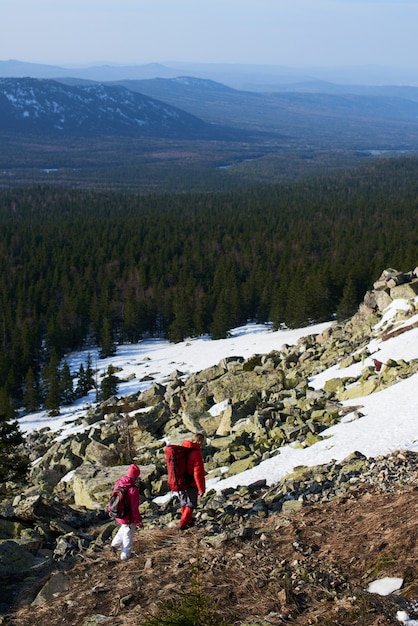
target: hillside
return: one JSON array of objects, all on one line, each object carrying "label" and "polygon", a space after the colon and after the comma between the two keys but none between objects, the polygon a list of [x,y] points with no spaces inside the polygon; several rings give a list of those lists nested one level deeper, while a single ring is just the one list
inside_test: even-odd
[{"label": "hillside", "polygon": [[[310,177],[318,173],[343,171],[379,156],[416,155],[418,150],[417,99],[415,88],[358,89],[329,86],[295,85],[293,91],[254,91],[234,89],[216,81],[192,76],[173,75],[171,70],[151,79],[146,71],[141,80],[111,79],[117,72],[109,72],[108,82],[98,83],[86,78],[68,77],[59,70],[56,80],[28,78],[0,78],[0,135],[4,148],[0,164],[0,186],[7,188],[40,183],[88,189],[107,189],[146,193],[174,191],[209,191],[230,190]],[[152,76],[157,70],[148,68]]]},{"label": "hillside", "polygon": [[[378,120],[390,124],[410,121],[413,135],[418,111],[417,93],[414,88],[402,90],[364,90],[347,87],[345,91],[342,87],[333,90],[332,85],[317,92],[313,88],[295,87],[292,92],[288,85],[286,91],[261,93],[231,89],[223,84],[186,76],[180,76],[175,78],[159,78],[137,81],[120,81],[115,83],[135,92],[139,92],[169,103],[207,120],[245,127],[254,127],[261,130],[270,130],[288,137],[301,138],[309,129],[324,133],[323,146],[329,143],[328,130],[337,124],[340,132],[340,146],[345,145],[353,135],[353,129],[349,130],[348,120],[359,126],[369,124],[369,132],[377,132]],[[358,134],[357,141],[362,141]]]},{"label": "hillside", "polygon": [[[63,415],[53,427],[45,414],[28,415],[22,424],[27,430],[27,447],[33,461],[28,489],[10,485],[11,493],[1,503],[2,533],[9,532],[0,544],[3,580],[2,607],[14,600],[13,610],[3,617],[3,624],[27,626],[37,623],[86,625],[99,623],[130,626],[144,624],[150,613],[158,616],[152,624],[184,624],[210,626],[233,624],[247,626],[274,624],[368,625],[415,624],[418,609],[416,525],[417,516],[418,438],[416,415],[416,380],[418,369],[417,271],[406,274],[387,269],[366,294],[357,314],[348,320],[283,335],[288,341],[264,354],[251,352],[257,336],[243,332],[247,345],[240,358],[239,336],[222,345],[224,358],[202,370],[182,373],[173,352],[164,367],[160,353],[131,354],[114,363],[126,391],[102,404],[80,407]],[[177,532],[178,503],[168,497],[163,456],[166,436],[179,441],[197,428],[206,431],[205,458],[208,490],[199,507],[196,526],[185,533]],[[109,542],[116,525],[108,520],[104,509],[112,482],[132,459],[141,465],[142,511],[146,528],[135,537],[135,558],[123,564],[110,551]],[[172,599],[171,612],[183,604],[191,593],[193,606],[210,599],[205,618],[174,622],[162,617],[166,601]],[[375,593],[369,585],[385,578],[400,581],[396,592]],[[274,471],[290,456],[290,465],[278,478]],[[30,570],[33,576],[22,589],[17,581]],[[136,380],[131,375],[148,365],[148,374]],[[266,342],[280,341],[280,335],[265,335]],[[204,339],[195,346],[203,353]],[[165,367],[177,368],[167,375]],[[38,568],[38,582],[32,579]]]},{"label": "hillside", "polygon": [[[54,598],[48,593],[44,604],[22,608],[2,622],[9,626],[31,626],[35,623],[53,626],[82,626],[104,624],[115,626],[138,626],[151,614],[157,614],[162,603],[174,598],[180,604],[190,591],[198,568],[201,594],[209,597],[213,621],[184,621],[191,626],[216,624],[215,619],[227,619],[234,625],[263,626],[290,624],[305,626],[316,624],[323,626],[401,626],[396,614],[402,610],[412,618],[418,616],[418,603],[416,535],[418,470],[415,465],[415,486],[394,486],[393,494],[354,487],[348,497],[338,498],[330,503],[312,506],[292,515],[273,517],[246,525],[250,537],[220,537],[213,544],[200,527],[180,535],[176,529],[148,530],[138,533],[133,546],[137,556],[124,565],[111,552],[108,546],[89,555],[80,554],[71,570],[57,575]],[[369,582],[386,576],[405,578],[402,595],[383,597],[366,591]],[[172,623],[161,619],[160,624]]]},{"label": "hillside", "polygon": [[216,132],[209,125],[191,115],[143,95],[137,94],[123,88],[94,84],[86,86],[70,86],[49,80],[0,78],[0,130],[20,134],[60,135],[67,138],[72,135],[121,135],[132,134],[137,136],[190,137],[211,137]]}]

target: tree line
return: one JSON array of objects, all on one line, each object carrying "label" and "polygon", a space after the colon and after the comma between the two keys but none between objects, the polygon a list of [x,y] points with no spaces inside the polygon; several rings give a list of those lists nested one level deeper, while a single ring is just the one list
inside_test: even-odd
[{"label": "tree line", "polygon": [[66,401],[81,389],[72,389],[63,359],[68,351],[99,345],[102,358],[113,354],[118,343],[136,342],[145,336],[165,336],[174,342],[209,332],[213,338],[224,338],[230,329],[249,320],[293,327],[352,314],[364,294],[385,267],[411,269],[417,265],[417,187],[418,159],[404,158],[377,161],[347,173],[308,179],[290,184],[266,186],[240,192],[141,195],[72,190],[42,186],[0,192],[0,396],[5,407],[0,407],[0,415],[10,414],[10,406],[22,405],[29,409]]}]

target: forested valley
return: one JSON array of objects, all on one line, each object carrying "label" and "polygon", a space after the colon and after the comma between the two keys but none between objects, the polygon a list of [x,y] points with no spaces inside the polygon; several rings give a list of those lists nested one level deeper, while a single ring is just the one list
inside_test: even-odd
[{"label": "forested valley", "polygon": [[[16,405],[29,409],[56,405],[52,391],[65,401],[65,378],[70,375],[62,361],[68,351],[98,346],[103,357],[113,354],[118,343],[136,342],[145,336],[165,336],[174,342],[209,332],[213,338],[224,338],[230,329],[249,320],[293,327],[353,314],[360,299],[386,266],[409,270],[417,265],[418,223],[417,202],[418,158],[379,159],[349,172],[307,179],[296,182],[232,192],[140,195],[74,190],[44,186],[0,191],[0,413],[13,417]],[[56,385],[57,376],[61,381],[61,392]]]}]

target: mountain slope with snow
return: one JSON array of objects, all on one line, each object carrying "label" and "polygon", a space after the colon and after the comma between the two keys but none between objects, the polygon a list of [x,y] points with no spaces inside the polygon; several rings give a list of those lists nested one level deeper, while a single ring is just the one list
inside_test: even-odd
[{"label": "mountain slope with snow", "polygon": [[70,86],[51,80],[42,80],[27,78],[0,78],[0,130],[17,132],[67,135],[75,134],[95,135],[102,134],[159,136],[164,137],[174,136],[181,137],[212,136],[215,132],[213,127],[198,118],[179,109],[147,96],[130,91],[124,87],[93,84],[78,86]]},{"label": "mountain slope with snow", "polygon": [[[217,490],[249,484],[264,478],[271,485],[293,471],[294,467],[302,465],[310,467],[345,458],[355,450],[369,457],[386,455],[400,448],[418,452],[418,373],[387,388],[355,400],[342,402],[343,407],[355,406],[362,418],[354,418],[352,411],[338,423],[321,433],[323,440],[304,448],[291,445],[281,447],[274,456],[247,471],[223,480],[210,480],[209,485]],[[233,330],[230,338],[216,341],[203,337],[175,344],[162,340],[150,340],[134,345],[119,347],[116,356],[98,361],[95,352],[91,355],[99,377],[103,375],[110,364],[117,368],[119,379],[126,381],[119,385],[118,396],[124,396],[147,389],[153,382],[164,383],[176,369],[186,376],[216,364],[223,358],[229,356],[240,356],[247,358],[255,354],[265,354],[288,345],[293,345],[302,337],[322,333],[330,324],[319,325],[295,330],[272,331],[268,325],[263,326],[251,325]],[[409,361],[418,359],[418,315],[409,318],[396,327],[408,326],[409,330],[383,342],[382,336],[399,311],[405,310],[407,301],[395,299],[376,328],[377,335],[371,339],[367,351],[370,355],[363,361],[342,369],[336,364],[313,377],[308,384],[315,389],[322,388],[326,381],[335,377],[359,376],[362,368],[373,365],[373,359],[377,357],[383,362],[392,359]],[[60,431],[60,440],[83,429],[80,420],[87,412],[94,399],[94,392],[90,392],[90,396],[70,407],[63,408],[60,416],[51,418],[43,411],[20,418],[21,430],[28,432],[45,427]],[[69,355],[68,362],[74,373],[87,358],[86,352]],[[72,423],[78,419],[78,427]]]},{"label": "mountain slope with snow", "polygon": [[[232,331],[229,339],[218,341],[200,338],[173,345],[161,340],[146,341],[134,346],[120,346],[115,357],[100,362],[93,354],[93,363],[101,377],[113,363],[120,378],[118,397],[137,397],[138,388],[145,391],[152,385],[163,386],[181,375],[185,379],[231,355],[251,360],[251,356],[282,351],[302,370],[307,347],[325,343],[329,351],[338,340],[346,344],[342,360],[341,351],[332,364],[327,350],[315,352],[315,373],[309,380],[309,390],[313,395],[335,379],[350,381],[346,390],[356,387],[360,373],[369,370],[372,378],[381,380],[380,390],[341,402],[341,421],[321,433],[321,439],[309,446],[289,445],[270,451],[269,457],[251,469],[227,478],[208,481],[209,491],[199,503],[195,528],[178,534],[175,518],[178,501],[150,502],[155,491],[147,489],[145,464],[141,478],[144,496],[141,506],[146,528],[135,536],[135,557],[126,564],[110,552],[109,543],[112,526],[101,511],[82,512],[97,525],[93,532],[69,531],[68,524],[81,523],[78,509],[62,511],[66,524],[61,526],[56,502],[49,504],[53,530],[67,533],[57,539],[54,555],[58,560],[77,553],[74,567],[67,570],[63,581],[51,577],[35,604],[29,605],[31,596],[25,588],[25,599],[6,623],[10,626],[29,626],[47,619],[51,626],[58,626],[64,618],[76,626],[99,621],[131,626],[143,623],[144,610],[152,614],[164,598],[173,598],[173,579],[176,591],[188,594],[198,553],[200,583],[214,602],[216,616],[242,625],[295,623],[304,626],[327,624],[374,626],[378,624],[416,626],[418,615],[416,564],[416,489],[418,438],[417,401],[418,363],[418,297],[412,301],[394,300],[377,323],[360,327],[368,333],[359,340],[354,321],[343,325],[325,324],[292,331],[273,332],[269,326],[248,326]],[[52,453],[67,445],[72,433],[85,429],[92,433],[97,423],[89,424],[89,405],[95,401],[93,395],[67,409],[53,420],[44,411],[19,419],[29,439],[37,429],[50,427],[57,437],[45,454],[59,467]],[[35,518],[41,496],[32,489],[16,499],[8,514],[15,520]],[[86,461],[88,480],[106,480],[106,467]],[[67,356],[73,373],[87,358],[86,352]],[[71,499],[65,485],[71,471],[58,486],[58,497]],[[150,439],[149,459],[165,443]],[[386,378],[385,367],[397,370],[394,378]],[[40,509],[45,521],[49,495]],[[377,373],[375,359],[384,366]],[[222,401],[210,411],[222,410]],[[51,581],[57,584],[48,596]],[[115,598],[121,599],[115,614]],[[196,554],[190,542],[196,541]],[[328,365],[321,367],[321,356]],[[86,541],[89,548],[79,548]]]}]

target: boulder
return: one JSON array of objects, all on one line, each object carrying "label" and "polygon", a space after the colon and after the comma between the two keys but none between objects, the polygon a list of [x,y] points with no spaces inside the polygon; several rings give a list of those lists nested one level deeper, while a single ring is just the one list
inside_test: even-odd
[{"label": "boulder", "polygon": [[[129,465],[124,465],[109,467],[105,467],[89,463],[85,463],[75,470],[72,479],[72,484],[74,495],[74,501],[77,506],[82,506],[91,510],[106,509],[109,497],[114,484],[119,478],[127,473]],[[141,483],[146,483],[155,471],[155,465],[141,466],[141,475],[140,479]]]},{"label": "boulder", "polygon": [[166,387],[162,385],[157,383],[153,383],[147,390],[143,391],[140,395],[140,399],[141,403],[145,406],[155,406],[160,403],[163,399],[166,391]]},{"label": "boulder", "polygon": [[303,508],[303,502],[300,500],[288,499],[290,500],[285,500],[282,505],[282,515],[287,515],[298,512],[299,511]]},{"label": "boulder", "polygon": [[338,397],[340,401],[349,400],[369,395],[378,389],[379,385],[379,380],[376,378],[368,378],[368,379],[355,385],[350,387],[343,391],[338,393]]},{"label": "boulder", "polygon": [[169,405],[160,398],[160,401],[156,401],[148,411],[135,413],[135,419],[139,427],[149,431],[152,435],[156,435],[164,426],[171,416]]},{"label": "boulder", "polygon": [[232,421],[233,409],[232,405],[228,404],[226,408],[221,415],[221,419],[218,422],[218,427],[216,431],[216,435],[221,436],[227,436],[231,433]]},{"label": "boulder", "polygon": [[0,519],[0,540],[9,539],[17,539],[20,535],[23,528],[22,523],[16,522],[10,520]]},{"label": "boulder", "polygon": [[32,603],[35,606],[46,605],[51,600],[58,594],[69,589],[70,579],[69,575],[63,572],[55,572],[44,585],[35,598]]},{"label": "boulder", "polygon": [[[195,414],[190,413],[187,411],[183,411],[181,414],[182,421],[185,428],[191,433],[199,432],[203,432],[204,430],[199,420],[199,416]],[[208,415],[207,417],[209,417],[209,413]]]},{"label": "boulder", "polygon": [[197,382],[202,382],[211,381],[220,377],[224,375],[226,371],[226,363],[224,359],[222,362],[217,365],[212,366],[203,370],[202,370],[194,375],[194,380]]},{"label": "boulder", "polygon": [[252,455],[239,460],[234,461],[230,466],[225,476],[232,476],[240,473],[250,469],[255,466],[257,461],[257,456]]},{"label": "boulder", "polygon": [[390,289],[390,297],[393,299],[411,299],[418,295],[418,279],[416,279],[408,283],[401,284]]},{"label": "boulder", "polygon": [[108,446],[98,441],[92,440],[87,446],[85,452],[85,461],[100,465],[106,466],[113,465],[120,460],[120,454],[113,444]]},{"label": "boulder", "polygon": [[45,568],[49,566],[50,562],[50,558],[40,558],[36,557],[24,547],[20,546],[17,542],[10,540],[0,541],[0,578],[3,580],[23,580],[28,574],[35,575]]}]

